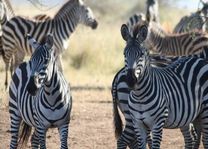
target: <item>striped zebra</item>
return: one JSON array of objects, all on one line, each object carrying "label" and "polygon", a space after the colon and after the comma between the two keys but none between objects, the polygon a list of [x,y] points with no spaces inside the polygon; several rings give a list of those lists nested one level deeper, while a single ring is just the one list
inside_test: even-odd
[{"label": "striped zebra", "polygon": [[[132,134],[134,134],[134,133],[133,129],[130,129],[132,125],[130,120],[129,119],[129,114],[128,110],[126,113],[128,98],[128,96],[130,91],[126,83],[125,78],[125,72],[122,68],[116,75],[112,84],[112,93],[114,106],[114,110],[117,109],[115,104],[119,104],[119,107],[123,114],[125,119],[126,119],[126,125],[127,125],[123,132],[122,131],[122,127],[118,127],[116,126],[120,126],[115,123],[116,133],[117,139],[119,136],[118,143],[118,148],[120,148],[120,146],[125,146],[129,144],[133,139]],[[185,146],[186,148],[190,148],[190,146],[193,146],[194,141],[197,141],[197,144],[199,144],[200,138],[199,140],[200,134],[196,140],[196,133],[194,128],[192,124],[189,126],[181,128],[181,131],[184,137],[185,141]],[[166,65],[178,59],[176,58],[166,57],[162,57],[162,62],[160,56],[151,55],[151,65],[158,66],[156,67],[161,67],[168,66]],[[127,25],[132,37],[132,32],[133,28],[136,23],[134,22],[144,21],[145,19],[143,14],[139,14],[131,17],[130,18]],[[154,26],[155,31],[156,31],[165,36],[167,34],[158,26]],[[204,57],[204,55],[199,55],[199,57],[206,58],[206,52]],[[115,112],[114,116],[115,116],[115,122],[117,121],[116,119],[118,115],[116,116],[115,114],[117,113],[116,110]]]},{"label": "striped zebra", "polygon": [[[158,53],[165,56],[178,56],[189,55],[193,54],[198,53],[203,49],[203,47],[208,45],[208,37],[206,33],[199,32],[195,31],[177,34],[168,34],[162,29],[160,25],[154,22],[150,22],[148,23],[145,19],[143,14],[136,14],[137,17],[133,16],[129,18],[127,25],[130,31],[131,36],[133,34],[132,31],[135,25],[138,24],[145,24],[148,26],[148,30],[149,30],[147,39],[145,41],[145,46],[153,52]],[[135,24],[134,24],[130,22],[135,22]],[[138,20],[136,21],[131,21],[133,20]],[[133,19],[136,18],[138,19]]]},{"label": "striped zebra", "polygon": [[166,34],[156,23],[152,22],[149,23],[149,24],[145,21],[141,21],[136,24],[145,24],[148,26],[148,30],[149,30],[147,38],[145,41],[145,46],[149,48],[154,52],[158,53],[162,55],[169,56],[178,56],[189,55],[199,53],[202,51],[203,47],[208,45],[208,37],[206,33],[198,32],[190,32],[178,34]]},{"label": "striped zebra", "polygon": [[189,55],[193,54],[198,53],[203,49],[203,47],[208,45],[208,37],[206,33],[194,31],[185,33],[175,34],[168,34],[162,29],[160,25],[154,22],[150,22],[148,23],[145,19],[143,14],[136,14],[131,17],[130,17],[128,22],[126,22],[132,36],[133,32],[133,29],[136,24],[144,24],[148,25],[148,30],[149,30],[147,39],[145,41],[145,47],[149,49],[153,52],[158,53],[165,56],[178,56]]},{"label": "striped zebra", "polygon": [[208,27],[207,22],[208,6],[208,3],[204,2],[201,0],[200,1],[203,5],[203,7],[190,15],[182,17],[180,21],[178,22],[173,30],[173,33],[180,33],[196,30],[207,31]]},{"label": "striped zebra", "polygon": [[6,77],[5,84],[7,87],[8,77],[8,72],[10,64],[12,57],[14,57],[14,63],[13,70],[24,60],[25,55],[30,55],[33,51],[24,38],[25,34],[29,34],[39,41],[45,34],[49,33],[53,34],[54,38],[54,43],[55,53],[58,57],[57,58],[60,70],[62,70],[61,59],[61,54],[68,46],[68,39],[75,29],[80,22],[94,29],[96,28],[98,24],[90,8],[85,5],[81,0],[69,0],[64,4],[52,19],[44,21],[37,21],[31,20],[18,16],[14,17],[6,23],[3,29],[3,34],[2,38],[3,42],[3,58],[6,65],[5,67],[6,71]]},{"label": "striped zebra", "polygon": [[[131,120],[131,117],[128,108],[128,97],[130,93],[130,89],[127,84],[126,79],[126,72],[124,68],[122,68],[122,69],[118,71],[113,80],[111,92],[113,101],[113,111],[114,121],[115,135],[117,139],[117,148],[120,149],[125,149],[128,145],[131,149],[138,148],[136,140],[135,135],[133,124]],[[199,137],[197,140],[197,135],[195,129],[191,123],[189,126],[183,127],[180,129],[183,135],[186,149],[192,148],[198,139],[199,139],[198,145],[195,146],[199,146],[200,142],[200,141]],[[164,67],[180,58],[181,57],[174,57],[176,58],[168,57],[163,57],[152,55],[150,55],[150,62],[151,66],[158,67]],[[125,119],[125,125],[124,129],[122,128],[123,124],[118,111],[118,107],[119,108],[123,115]],[[200,53],[199,57],[205,58],[208,57],[208,53]],[[148,145],[151,146],[151,138],[149,134],[148,135]]]},{"label": "striped zebra", "polygon": [[[21,144],[21,145],[25,145],[31,132],[31,128],[34,127],[35,129],[32,135],[31,142],[33,148],[46,148],[45,142],[45,138],[46,132],[49,128],[53,127],[57,127],[60,135],[61,148],[68,148],[67,142],[68,134],[68,127],[70,120],[70,115],[72,104],[71,92],[69,88],[68,83],[65,79],[63,75],[59,70],[55,58],[54,49],[52,48],[53,44],[53,37],[50,35],[48,35],[45,40],[40,43],[36,42],[32,37],[28,37],[29,42],[35,50],[29,61],[23,63],[17,68],[12,77],[9,89],[9,109],[11,124],[11,139],[10,148],[14,149]],[[22,130],[19,131],[20,126],[22,126]]]},{"label": "striped zebra", "polygon": [[[207,62],[203,59],[195,57],[183,57],[164,68],[153,67],[150,65],[149,52],[143,45],[144,40],[147,38],[148,28],[146,25],[136,26],[134,32],[134,36],[131,38],[127,25],[122,25],[121,30],[121,34],[123,38],[127,43],[124,52],[125,61],[126,81],[128,85],[131,89],[128,101],[129,112],[131,116],[139,147],[144,149],[146,145],[147,132],[150,128],[152,137],[152,148],[160,148],[160,144],[162,137],[162,132],[163,128],[178,128],[187,126],[191,123],[193,123],[196,129],[200,129],[202,133],[202,139],[204,148],[208,148],[208,129],[207,125],[208,121],[208,83],[207,79],[208,71],[208,67]],[[204,50],[208,50],[207,46]]]}]

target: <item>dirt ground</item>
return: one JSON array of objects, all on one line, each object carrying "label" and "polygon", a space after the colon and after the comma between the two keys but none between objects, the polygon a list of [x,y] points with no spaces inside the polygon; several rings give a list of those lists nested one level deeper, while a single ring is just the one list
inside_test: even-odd
[{"label": "dirt ground", "polygon": [[[76,89],[72,90],[73,100],[73,108],[71,118],[69,138],[69,145],[71,149],[109,149],[116,148],[116,141],[114,137],[113,130],[112,115],[112,105],[110,93],[109,89],[99,89],[89,89],[85,90],[81,89]],[[9,131],[8,133],[9,127],[9,116],[7,104],[0,105],[0,149],[4,149],[9,148],[10,136]],[[163,139],[161,149],[182,149],[184,145],[183,143],[183,139],[179,130],[180,129],[169,130],[165,129],[163,135]],[[58,132],[57,129],[50,129],[47,133],[47,148],[52,149],[58,149],[60,145]],[[30,143],[28,143],[28,148],[30,148]]]}]

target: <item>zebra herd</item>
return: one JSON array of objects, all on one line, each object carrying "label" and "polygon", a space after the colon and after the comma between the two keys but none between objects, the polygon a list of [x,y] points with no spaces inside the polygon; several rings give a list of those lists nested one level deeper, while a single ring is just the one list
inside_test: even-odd
[{"label": "zebra herd", "polygon": [[[136,14],[129,18],[129,21],[121,26],[121,35],[126,43],[124,51],[125,66],[118,71],[113,79],[111,92],[113,100],[113,116],[118,149],[124,149],[128,147],[132,149],[145,148],[147,143],[150,148],[160,148],[162,137],[163,128],[173,129],[174,128],[180,128],[187,149],[199,148],[201,137],[204,148],[208,149],[208,83],[207,79],[208,71],[208,37],[206,33],[207,25],[206,19],[208,8],[208,4],[202,1],[204,7],[191,15],[183,17],[175,28],[172,34],[165,32],[159,23],[158,10],[158,0],[147,0],[146,16],[142,13]],[[72,99],[70,87],[63,74],[61,59],[62,54],[68,47],[68,39],[75,30],[78,24],[81,23],[93,29],[97,28],[98,23],[93,14],[92,10],[84,4],[83,0],[68,0],[59,10],[54,17],[50,17],[44,14],[38,15],[33,18],[20,17],[15,15],[8,0],[0,0],[0,21],[1,25],[0,48],[0,52],[5,63],[6,75],[5,84],[6,88],[8,84],[8,73],[9,69],[12,76],[9,88],[9,109],[11,124],[11,136],[10,149],[24,146],[27,142],[33,127],[34,129],[31,139],[31,147],[44,149],[46,146],[46,132],[50,127],[57,127],[60,135],[61,149],[68,148],[67,142],[71,110],[72,108]],[[125,125],[123,129],[122,120],[120,116],[119,109],[123,114],[125,121]],[[25,55],[31,55],[29,61],[23,62]]]}]

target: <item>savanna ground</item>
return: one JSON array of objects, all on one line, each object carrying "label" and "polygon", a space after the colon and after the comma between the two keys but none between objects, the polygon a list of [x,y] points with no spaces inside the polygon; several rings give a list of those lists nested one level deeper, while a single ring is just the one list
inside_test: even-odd
[{"label": "savanna ground", "polygon": [[[70,46],[64,53],[63,57],[64,71],[65,78],[70,82],[72,89],[73,103],[69,133],[69,142],[70,148],[81,149],[109,149],[116,148],[116,141],[114,135],[114,131],[112,113],[112,100],[110,92],[110,88],[113,77],[118,70],[123,66],[123,48],[125,44],[120,35],[120,28],[121,24],[126,22],[127,18],[134,13],[133,8],[126,0],[124,5],[119,6],[117,1],[113,2],[108,0],[98,6],[95,0],[88,3],[96,10],[95,14],[98,18],[99,24],[98,29],[92,30],[82,25],[79,26],[70,38],[69,42]],[[8,91],[5,91],[4,86],[4,80],[5,76],[4,69],[4,65],[3,61],[0,61],[0,77],[1,75],[0,84],[0,149],[10,148],[9,147],[10,136],[9,131],[10,122],[8,110]],[[169,130],[165,129],[161,149],[182,149],[184,145],[182,136],[179,129]],[[174,9],[164,8],[160,10],[160,17],[163,25],[166,30],[171,31],[172,27],[178,21],[181,16],[188,13],[187,11],[177,10],[176,14]],[[57,129],[49,129],[47,136],[47,147],[50,149],[55,149],[59,148],[59,137]],[[20,14],[26,14],[26,12],[31,15],[45,12],[38,10],[31,6],[33,8],[25,8],[24,11],[19,7],[15,6],[15,10]],[[108,10],[103,9],[104,4],[111,6],[112,10],[108,7],[104,7]],[[121,14],[120,8],[127,11],[122,12]],[[31,147],[29,142],[27,148]],[[132,11],[128,10],[132,7]],[[128,11],[128,15],[124,13]]]}]

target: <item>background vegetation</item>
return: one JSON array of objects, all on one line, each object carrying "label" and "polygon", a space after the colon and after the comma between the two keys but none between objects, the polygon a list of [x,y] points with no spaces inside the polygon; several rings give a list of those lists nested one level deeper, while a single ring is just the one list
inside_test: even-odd
[{"label": "background vegetation", "polygon": [[[99,26],[96,30],[92,30],[80,24],[76,30],[70,38],[69,43],[70,44],[69,48],[65,51],[63,55],[64,73],[70,82],[74,85],[83,85],[110,86],[112,79],[114,75],[123,65],[123,50],[125,42],[122,39],[120,33],[120,28],[121,24],[126,22],[131,15],[135,13],[141,12],[145,13],[145,4],[146,0],[107,0],[103,1],[99,0],[87,0],[84,2],[91,7],[95,15],[99,22]],[[165,30],[171,32],[172,28],[179,20],[183,15],[191,13],[189,9],[181,9],[177,8],[176,1],[168,0],[159,0],[159,7],[160,19],[161,23]],[[62,3],[59,3],[58,6],[52,8],[46,11],[46,8],[38,9],[33,5],[26,0],[24,1],[22,0],[22,5],[13,5],[16,14],[21,15],[32,17],[36,14],[41,14],[46,13],[51,16],[61,7],[66,0],[62,0]],[[196,5],[196,9],[191,11],[198,10]]]}]

